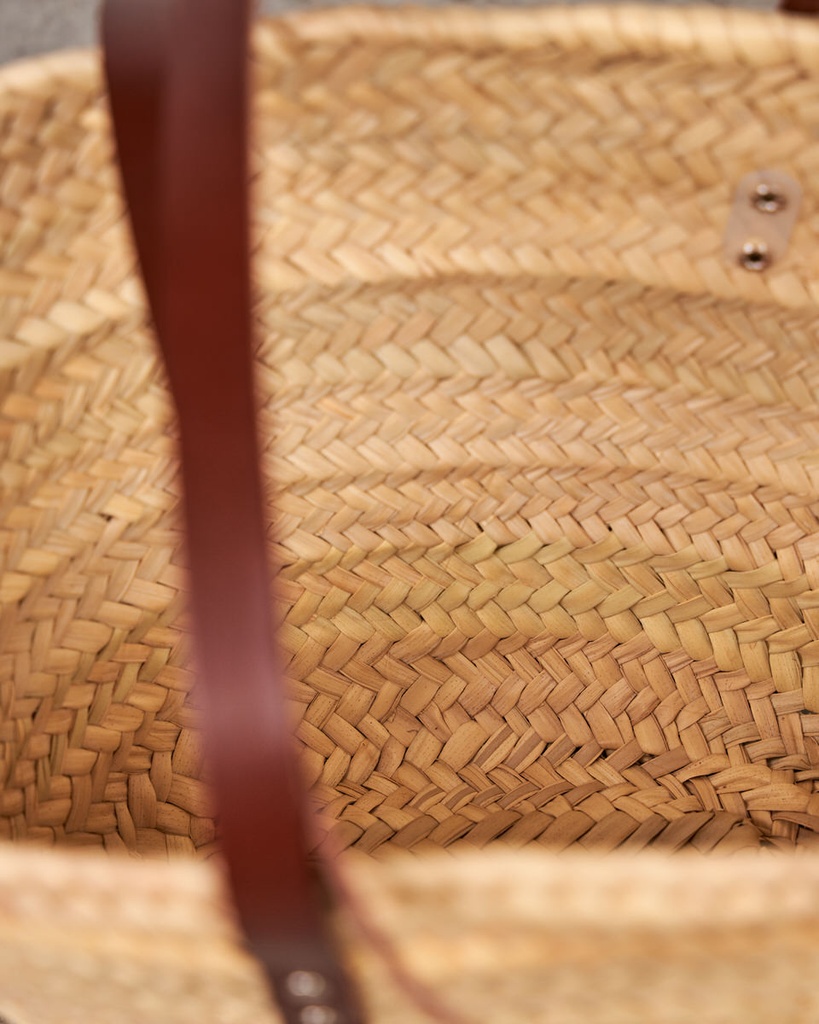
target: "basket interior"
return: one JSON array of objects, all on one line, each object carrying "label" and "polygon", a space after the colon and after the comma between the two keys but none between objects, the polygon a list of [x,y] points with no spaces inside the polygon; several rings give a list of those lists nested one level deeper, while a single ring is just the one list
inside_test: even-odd
[{"label": "basket interior", "polygon": [[[256,34],[255,212],[259,394],[270,492],[271,548],[287,613],[280,639],[288,660],[306,775],[335,840],[366,852],[499,842],[548,848],[734,850],[814,846],[819,822],[819,732],[816,391],[819,384],[812,243],[817,215],[819,89],[808,68],[819,46],[815,28],[749,14],[702,13],[694,34],[684,12],[659,12],[650,33],[634,14],[352,11],[266,23]],[[211,853],[216,838],[202,773],[188,639],[172,420],[127,239],[98,71],[91,56],[66,56],[14,67],[0,74],[0,413],[1,537],[0,836],[169,854]],[[751,169],[783,166],[805,188],[799,223],[788,256],[764,274],[749,274],[723,254],[722,237],[736,182]],[[735,43],[720,51],[713,39],[730,16]]]}]

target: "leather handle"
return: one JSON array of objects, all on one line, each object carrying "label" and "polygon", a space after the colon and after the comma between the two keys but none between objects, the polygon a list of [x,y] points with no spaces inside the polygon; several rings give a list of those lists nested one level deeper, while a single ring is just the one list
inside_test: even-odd
[{"label": "leather handle", "polygon": [[253,387],[247,157],[248,8],[243,0],[109,0],[102,15],[105,64],[123,183],[148,299],[178,413],[186,529],[199,693],[204,709],[204,739],[222,842],[239,917],[255,954],[265,967],[287,1024],[316,1019],[341,1024],[360,1024],[362,1016],[326,922],[321,891],[308,867],[308,819],[291,728],[285,681],[276,658]]}]

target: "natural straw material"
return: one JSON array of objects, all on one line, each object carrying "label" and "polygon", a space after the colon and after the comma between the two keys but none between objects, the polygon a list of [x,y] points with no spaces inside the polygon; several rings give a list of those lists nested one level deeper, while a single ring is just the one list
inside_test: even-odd
[{"label": "natural straw material", "polygon": [[[785,858],[740,855],[734,858],[664,857],[647,852],[634,857],[551,856],[541,851],[504,852],[498,847],[464,856],[394,857],[377,867],[353,856],[348,877],[417,980],[427,985],[467,1024],[643,1024],[812,1024],[819,1010],[815,979],[819,964],[819,862],[813,857],[794,858],[784,871]],[[221,1024],[277,1024],[279,1017],[267,1004],[259,969],[238,946],[214,863],[135,863],[96,854],[6,849],[0,855],[0,1012],[10,1024]],[[388,977],[375,951],[362,942],[350,922],[344,922],[350,953],[376,1024],[430,1024]]]},{"label": "natural straw material", "polygon": [[[335,11],[294,16],[258,29],[256,170],[259,372],[269,472],[276,483],[275,549],[287,619],[282,631],[309,780],[342,845],[428,848],[461,840],[601,849],[692,846],[701,851],[814,845],[819,824],[819,574],[816,261],[819,167],[819,28],[808,20],[735,11],[582,7],[539,11]],[[3,445],[0,832],[9,837],[176,853],[210,849],[214,838],[201,771],[185,628],[176,471],[167,404],[125,235],[96,58],[73,55],[13,66],[0,73],[0,311]],[[750,274],[723,254],[722,238],[738,180],[771,165],[790,173],[805,193],[788,254],[763,274]]]}]

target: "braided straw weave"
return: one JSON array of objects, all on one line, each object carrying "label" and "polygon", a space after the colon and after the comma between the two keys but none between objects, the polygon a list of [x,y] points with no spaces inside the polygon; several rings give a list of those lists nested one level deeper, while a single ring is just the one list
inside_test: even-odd
[{"label": "braided straw weave", "polygon": [[[819,452],[816,241],[819,220],[819,28],[808,20],[737,11],[622,9],[339,11],[296,15],[258,29],[256,170],[259,367],[268,470],[277,487],[273,545],[287,614],[283,633],[308,778],[339,842],[365,851],[491,841],[589,849],[812,847],[819,831]],[[174,853],[211,850],[215,838],[201,771],[185,622],[176,471],[168,408],[126,237],[96,56],[70,55],[13,66],[0,73],[0,435],[2,446],[0,729],[0,833],[6,837]],[[723,254],[722,240],[737,181],[770,165],[788,171],[805,191],[789,252],[763,274],[750,274]]]},{"label": "braided straw weave", "polygon": [[[392,858],[377,868],[353,859],[348,874],[356,890],[377,913],[379,927],[396,944],[408,969],[467,1024],[728,1024],[813,1024],[819,1010],[815,979],[819,964],[819,862],[811,856],[788,860],[776,857],[663,857],[648,853],[633,857],[553,857],[540,851],[503,852],[498,844],[492,849],[454,857]],[[224,909],[220,877],[209,863],[141,864],[102,855],[5,849],[0,852],[0,1013],[8,1024],[165,1024],[278,1024],[280,1017],[268,1007],[260,970],[237,944],[235,928]],[[352,962],[364,983],[366,1000],[376,1024],[430,1024],[397,987],[372,951],[345,922]]]}]

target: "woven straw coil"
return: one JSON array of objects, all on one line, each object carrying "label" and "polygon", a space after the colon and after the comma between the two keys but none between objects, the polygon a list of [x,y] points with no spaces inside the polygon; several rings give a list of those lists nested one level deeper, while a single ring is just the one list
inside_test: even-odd
[{"label": "woven straw coil", "polygon": [[[283,633],[309,780],[341,843],[364,849],[535,841],[546,847],[712,849],[812,845],[819,822],[819,622],[815,307],[819,104],[819,29],[801,20],[735,11],[617,10],[339,12],[292,16],[257,32],[256,216],[260,385],[269,472],[276,482],[274,544],[287,616]],[[126,241],[96,58],[75,54],[11,67],[0,75],[0,199],[3,483],[0,833],[9,837],[179,853],[211,850],[215,835],[202,778],[185,629],[176,472],[167,403]],[[721,244],[736,182],[753,169],[782,167],[805,189],[798,224],[785,259],[755,276],[725,258]]]}]

